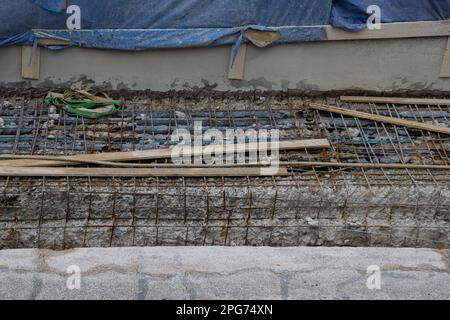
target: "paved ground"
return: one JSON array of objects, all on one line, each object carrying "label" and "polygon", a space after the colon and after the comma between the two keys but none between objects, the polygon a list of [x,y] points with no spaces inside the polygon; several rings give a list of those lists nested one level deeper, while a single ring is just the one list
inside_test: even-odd
[{"label": "paved ground", "polygon": [[[148,248],[79,249],[59,252],[43,250],[0,250],[0,299],[7,299],[180,299],[395,299],[450,299],[450,252],[425,249],[351,248],[303,248],[179,247],[175,248],[160,247]],[[371,288],[377,287],[380,278],[381,289],[370,290],[367,285],[368,279]],[[79,266],[81,274],[76,273]],[[68,269],[72,271],[71,275],[67,273]]]}]

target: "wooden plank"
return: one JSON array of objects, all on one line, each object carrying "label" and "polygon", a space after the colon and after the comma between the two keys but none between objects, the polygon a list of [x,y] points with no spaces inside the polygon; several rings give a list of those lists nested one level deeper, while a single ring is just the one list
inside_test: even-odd
[{"label": "wooden plank", "polygon": [[280,168],[273,174],[267,174],[264,168],[175,168],[134,169],[104,168],[65,168],[39,167],[35,168],[13,167],[2,167],[0,170],[0,176],[17,177],[107,177],[236,177],[259,176],[288,176],[287,168]]},{"label": "wooden plank", "polygon": [[429,99],[413,98],[391,97],[377,97],[355,96],[341,96],[340,99],[342,102],[361,103],[370,103],[387,104],[422,105],[450,105],[450,99]]},{"label": "wooden plank", "polygon": [[33,50],[33,46],[22,46],[21,70],[21,71],[23,79],[27,79],[38,80],[40,75],[40,49],[41,48],[37,47],[31,65],[29,63],[31,54]]},{"label": "wooden plank", "polygon": [[[69,165],[77,165],[78,163],[69,161],[78,159],[83,160],[106,161],[118,161],[120,162],[129,161],[150,160],[171,158],[173,149],[171,148],[167,148],[165,149],[161,149],[142,151],[105,153],[69,156],[65,157],[55,157],[55,160],[4,160],[0,161],[0,167],[57,167]],[[279,150],[321,149],[330,147],[330,144],[327,139],[311,139],[309,140],[302,140],[280,141],[279,146]],[[238,144],[232,145],[236,153],[237,152],[261,150],[260,146],[256,143],[251,143],[247,144]],[[194,148],[192,156],[202,155],[204,152],[206,147]]]},{"label": "wooden plank", "polygon": [[450,78],[450,36],[447,41],[447,46],[444,53],[443,58],[443,60],[440,73],[440,77],[443,78]]},{"label": "wooden plank", "polygon": [[281,38],[281,34],[279,32],[275,31],[266,31],[251,29],[249,29],[245,31],[245,35],[248,40],[253,44],[258,47],[265,47],[280,39]]},{"label": "wooden plank", "polygon": [[233,64],[233,54],[231,49],[231,52],[228,75],[228,79],[233,80],[244,80],[245,63],[247,47],[247,44],[242,43],[240,47]]},{"label": "wooden plank", "polygon": [[327,39],[330,40],[353,40],[376,39],[410,38],[423,37],[450,36],[450,20],[446,20],[442,21],[407,22],[399,23],[386,23],[382,24],[382,28],[378,30],[377,29],[373,30],[365,29],[358,32],[351,32],[329,26],[326,27]]},{"label": "wooden plank", "polygon": [[413,121],[406,120],[398,118],[376,115],[364,112],[347,109],[326,105],[324,104],[312,103],[308,105],[314,109],[336,113],[348,116],[353,117],[369,120],[401,126],[409,128],[445,134],[450,134],[450,128],[444,127]]},{"label": "wooden plank", "polygon": [[55,39],[43,38],[39,38],[38,43],[42,46],[59,46],[70,45],[70,42],[65,40]]}]

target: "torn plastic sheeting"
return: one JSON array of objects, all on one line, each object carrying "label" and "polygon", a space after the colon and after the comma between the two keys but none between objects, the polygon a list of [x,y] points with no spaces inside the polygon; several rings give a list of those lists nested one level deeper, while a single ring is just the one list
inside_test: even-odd
[{"label": "torn plastic sheeting", "polygon": [[[288,42],[301,42],[304,37],[301,27],[310,26],[322,26],[328,24],[332,0],[179,0],[132,0],[128,1],[118,0],[70,0],[69,5],[79,5],[81,10],[81,25],[83,32],[78,34],[65,33],[63,37],[73,39],[72,44],[97,48],[106,48],[126,50],[139,50],[149,48],[187,47],[236,43],[241,29],[253,25],[263,28],[273,28],[285,26],[299,27],[294,37],[291,32]],[[65,11],[57,13],[62,1],[26,0],[2,0],[0,4],[0,16],[6,17],[0,27],[0,38],[6,39],[31,30],[52,30],[60,31],[65,30],[68,16]],[[150,33],[142,33],[143,29]],[[113,42],[107,42],[112,37]],[[149,36],[154,37],[152,42]],[[30,6],[30,1],[35,4]]]},{"label": "torn plastic sheeting", "polygon": [[25,32],[17,35],[13,37],[5,39],[0,39],[0,47],[3,46],[17,45],[26,44],[31,44],[35,42],[36,42],[37,38],[36,34],[34,32],[30,31],[29,32]]},{"label": "torn plastic sheeting", "polygon": [[[147,49],[162,48],[191,47],[220,46],[218,45],[235,45],[239,47],[238,39],[244,31],[251,27],[246,27],[242,28],[218,29],[196,29],[174,30],[161,29],[141,30],[79,30],[75,31],[55,30],[36,31],[35,33],[38,37],[68,41],[71,45],[83,47],[138,51]],[[275,44],[290,43],[326,40],[326,32],[324,27],[319,26],[317,27],[274,27],[268,28],[258,27],[257,30],[274,31],[281,33],[281,38],[273,43]],[[244,35],[243,41],[247,42]]]},{"label": "torn plastic sheeting", "polygon": [[[277,32],[282,36],[272,44],[304,42],[326,40],[326,34],[325,28],[321,26],[313,27],[278,27],[248,26],[248,27],[224,29],[197,29],[175,30],[168,29],[154,30],[80,30],[72,31],[60,30],[36,31],[36,36],[42,38],[62,40],[67,41],[72,46],[91,48],[109,49],[135,51],[160,48],[195,47],[203,47],[225,45],[233,45],[232,54],[232,65],[234,62],[240,47],[243,42],[248,42],[245,35],[245,31],[251,29],[261,31],[272,31]],[[50,46],[49,49],[59,50],[65,48],[62,46]]]},{"label": "torn plastic sheeting", "polygon": [[440,20],[450,19],[450,0],[284,0],[128,0],[70,0],[67,4],[81,6],[81,31],[69,31],[65,29],[68,16],[63,8],[64,0],[1,0],[0,5],[0,14],[2,21],[0,28],[0,45],[12,45],[30,43],[31,39],[22,35],[33,30],[46,30],[50,38],[63,38],[75,46],[110,49],[129,50],[140,50],[158,48],[191,47],[235,44],[235,49],[239,48],[239,44],[247,41],[241,33],[249,26],[279,31],[282,37],[273,44],[326,40],[324,25],[331,24],[335,27],[356,31],[363,29],[369,16],[366,12],[369,5],[379,5],[382,11],[382,22],[402,22]]},{"label": "torn plastic sheeting", "polygon": [[85,30],[69,31],[63,30],[37,31],[36,36],[52,39],[56,39],[68,41],[71,45],[76,46],[92,48],[100,48],[137,51],[154,48],[168,48],[217,45],[234,43],[235,35],[239,34],[239,29],[200,29],[168,30]]},{"label": "torn plastic sheeting", "polygon": [[367,28],[367,20],[372,14],[367,12],[368,7],[372,5],[376,5],[380,7],[381,11],[381,23],[427,21],[434,21],[450,19],[450,0],[333,0],[330,23],[333,27],[345,29],[351,31],[359,31]]}]

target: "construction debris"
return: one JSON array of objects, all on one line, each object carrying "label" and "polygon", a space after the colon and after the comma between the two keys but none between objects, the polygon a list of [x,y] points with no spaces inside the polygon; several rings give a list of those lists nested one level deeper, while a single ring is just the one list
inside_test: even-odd
[{"label": "construction debris", "polygon": [[70,116],[83,116],[92,119],[96,119],[115,114],[124,106],[125,102],[121,100],[112,100],[107,94],[103,93],[88,92],[83,90],[73,91],[64,91],[63,94],[51,92],[46,96],[45,101],[47,104],[63,108]]},{"label": "construction debris", "polygon": [[[6,160],[0,161],[0,167],[54,167],[72,165],[77,165],[85,163],[104,165],[100,161],[108,161],[113,162],[163,159],[172,158],[173,148],[160,149],[143,151],[119,152],[92,154],[83,154],[74,156],[58,157],[45,157],[46,160],[39,156],[21,155],[0,155],[0,159],[21,159],[8,161]],[[330,144],[327,139],[311,139],[309,140],[301,140],[283,141],[279,142],[279,151],[310,149],[320,149],[329,148]],[[250,143],[246,144],[237,144],[231,145],[215,146],[216,150],[239,152],[262,151],[265,147],[270,149],[270,144],[266,145],[257,143]],[[184,153],[183,156],[196,156],[203,155],[208,147],[192,148],[191,152]]]},{"label": "construction debris", "polygon": [[[40,170],[35,177],[15,177],[14,172],[29,168],[11,169],[12,176],[0,177],[0,247],[16,248],[31,247],[65,249],[76,247],[205,245],[294,246],[391,246],[450,248],[449,231],[449,136],[327,112],[300,109],[304,98],[252,97],[201,100],[175,96],[170,98],[126,98],[131,101],[118,114],[97,120],[68,116],[62,109],[52,110],[38,102],[9,99],[13,105],[0,104],[0,116],[4,121],[0,139],[0,153],[6,155],[56,157],[79,157],[155,151],[172,148],[171,134],[178,129],[186,129],[193,133],[195,122],[202,121],[203,129],[280,130],[280,141],[293,141],[326,138],[329,147],[280,151],[280,167],[287,170],[288,176],[249,176],[251,171],[269,168],[252,167],[212,168],[235,173],[237,168],[244,176],[205,177],[208,168],[202,167],[200,177],[186,177],[187,168],[172,167],[170,157],[161,159],[113,161],[124,164],[128,161],[138,164],[164,165],[184,174],[178,177],[165,176],[135,177],[137,171],[104,165],[99,168],[90,165],[90,173],[83,166],[72,168],[90,176],[73,177],[64,172],[62,177],[43,176]],[[421,109],[411,105],[349,105],[348,109],[357,109],[370,113],[427,123],[441,123],[450,127],[450,108],[433,106]],[[97,177],[99,169],[113,170],[115,176]],[[60,169],[42,165],[48,172]],[[126,170],[125,177],[117,175]]]},{"label": "construction debris", "polygon": [[322,111],[328,111],[328,112],[341,114],[346,116],[355,117],[362,119],[370,120],[379,122],[392,124],[413,129],[422,130],[450,135],[450,128],[431,124],[423,123],[415,121],[411,121],[392,117],[377,115],[359,111],[337,107],[324,104],[310,103],[308,107]]}]

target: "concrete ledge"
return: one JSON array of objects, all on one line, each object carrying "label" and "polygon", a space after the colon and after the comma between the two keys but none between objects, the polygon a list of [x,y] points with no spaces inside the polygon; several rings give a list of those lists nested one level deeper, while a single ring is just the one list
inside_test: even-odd
[{"label": "concrete ledge", "polygon": [[303,93],[350,90],[383,92],[422,91],[446,92],[450,90],[450,80],[440,78],[442,62],[448,38],[443,37],[372,40],[332,41],[286,45],[263,48],[249,46],[247,51],[244,80],[228,80],[229,47],[195,48],[172,50],[151,50],[140,52],[129,52],[75,48],[59,51],[41,50],[40,80],[23,81],[20,68],[21,53],[19,47],[6,47],[0,49],[0,87],[15,87],[19,86],[40,88],[75,87],[85,88],[91,86],[109,90],[143,90],[150,89],[154,91],[185,90],[250,91],[254,90],[269,91],[280,91],[295,90]]},{"label": "concrete ledge", "polygon": [[[351,248],[301,248],[191,247],[177,248],[160,247],[152,248],[79,249],[59,252],[44,250],[5,250],[0,252],[0,299],[450,299],[450,251],[439,251],[423,249]],[[376,265],[380,268],[381,290],[368,290],[367,279],[372,275],[367,273],[368,267]],[[81,289],[68,290],[67,283],[74,284],[74,274],[70,275],[66,272],[70,266],[79,266],[81,273]]]}]

